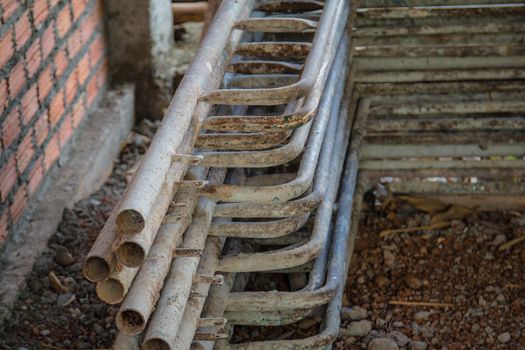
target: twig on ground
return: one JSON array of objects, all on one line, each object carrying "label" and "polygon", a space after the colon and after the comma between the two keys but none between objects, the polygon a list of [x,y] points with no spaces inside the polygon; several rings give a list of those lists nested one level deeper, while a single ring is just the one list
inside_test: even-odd
[{"label": "twig on ground", "polygon": [[453,307],[454,305],[449,303],[429,302],[425,302],[405,301],[400,301],[393,300],[389,301],[390,306],[391,305],[412,306],[418,306],[439,307]]},{"label": "twig on ground", "polygon": [[523,236],[518,237],[503,244],[498,248],[498,251],[508,250],[509,249],[515,245],[523,241],[525,241],[525,235],[521,235]]},{"label": "twig on ground", "polygon": [[436,222],[429,225],[415,227],[411,227],[396,229],[391,229],[383,230],[379,235],[380,238],[385,238],[398,233],[405,233],[417,231],[433,230],[448,227],[451,223],[447,221],[443,221],[441,222]]}]

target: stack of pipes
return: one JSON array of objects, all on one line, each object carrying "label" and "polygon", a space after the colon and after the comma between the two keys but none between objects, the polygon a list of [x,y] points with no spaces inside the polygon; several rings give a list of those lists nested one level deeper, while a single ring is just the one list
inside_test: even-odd
[{"label": "stack of pipes", "polygon": [[[344,279],[334,268],[347,260],[347,255],[336,254],[340,263],[327,259],[330,252],[331,220],[351,127],[348,115],[353,107],[351,86],[345,86],[349,39],[344,35],[349,8],[345,0],[312,1],[239,0],[222,3],[171,103],[162,124],[124,194],[112,213],[88,255],[83,268],[86,278],[97,283],[97,295],[109,304],[122,303],[116,319],[120,333],[114,345],[117,349],[171,349],[188,349],[193,341],[213,340],[227,336],[222,330],[226,324],[265,324],[264,317],[250,317],[259,307],[272,320],[282,309],[289,319],[301,319],[308,315],[308,308],[326,304],[335,297]],[[224,315],[200,317],[211,285],[229,285],[235,272],[284,270],[303,266],[315,260],[310,275],[311,282],[298,294],[283,294],[279,302],[267,307],[269,295],[234,295]],[[221,256],[226,241],[245,241],[262,240],[285,248],[261,252],[228,250],[228,256]],[[301,293],[301,299],[286,305]]]}]

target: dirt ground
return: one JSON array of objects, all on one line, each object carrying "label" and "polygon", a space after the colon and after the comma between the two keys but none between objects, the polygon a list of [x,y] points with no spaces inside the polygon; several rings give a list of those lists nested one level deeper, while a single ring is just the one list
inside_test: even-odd
[{"label": "dirt ground", "polygon": [[[11,316],[0,331],[0,349],[85,349],[110,348],[117,331],[114,325],[114,318],[119,306],[108,306],[99,300],[95,292],[95,285],[87,281],[82,274],[81,267],[85,257],[126,185],[129,171],[146,149],[147,139],[137,134],[132,134],[117,161],[112,175],[103,187],[92,196],[76,204],[74,208],[65,210],[62,221],[57,231],[52,237],[43,255],[36,261],[34,268],[27,281],[27,286],[22,290]],[[60,281],[60,285],[55,284],[51,272]]]},{"label": "dirt ground", "polygon": [[[515,238],[525,234],[525,213],[519,212],[470,213],[463,218],[450,220],[444,228],[392,234],[384,239],[378,235],[385,230],[429,225],[433,216],[416,210],[395,197],[385,204],[363,211],[346,288],[340,335],[334,349],[450,349],[525,349],[525,286],[522,279],[525,274],[525,241],[501,252],[500,247]],[[130,172],[146,148],[156,124],[144,121],[129,138],[110,178],[100,191],[65,212],[60,226],[43,255],[38,260],[17,302],[12,316],[0,331],[0,349],[96,349],[109,348],[116,333],[114,318],[119,306],[108,306],[97,299],[94,286],[82,277],[81,263],[130,177]],[[233,341],[306,337],[315,334],[322,318],[320,313],[289,327],[244,327],[237,330]],[[260,290],[285,289],[288,282],[284,275],[249,280],[248,288]],[[396,301],[437,303],[436,306],[392,305]],[[59,279],[61,287],[52,282],[51,272]]]},{"label": "dirt ground", "polygon": [[[370,343],[375,338],[391,338],[400,348],[417,349],[525,349],[525,242],[519,243],[509,249],[499,250],[504,244],[517,237],[525,235],[525,214],[521,212],[472,213],[461,219],[452,220],[445,228],[433,230],[419,230],[407,233],[397,233],[381,239],[378,234],[387,229],[424,226],[430,223],[431,215],[410,210],[399,200],[395,200],[384,207],[374,211],[363,212],[345,292],[345,305],[350,308],[343,311],[342,337],[336,344],[335,349],[375,349]],[[397,301],[442,303],[449,306],[391,305]]]}]

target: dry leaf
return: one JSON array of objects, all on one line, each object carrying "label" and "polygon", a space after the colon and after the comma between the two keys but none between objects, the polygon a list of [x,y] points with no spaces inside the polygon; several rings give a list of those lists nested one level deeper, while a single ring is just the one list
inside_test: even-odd
[{"label": "dry leaf", "polygon": [[431,223],[435,223],[439,222],[464,219],[467,216],[473,213],[474,211],[473,209],[457,205],[451,205],[446,211],[435,214],[431,219]]},{"label": "dry leaf", "polygon": [[498,249],[498,251],[501,251],[509,249],[515,245],[523,241],[525,241],[525,235],[521,236],[520,236],[501,245]]}]

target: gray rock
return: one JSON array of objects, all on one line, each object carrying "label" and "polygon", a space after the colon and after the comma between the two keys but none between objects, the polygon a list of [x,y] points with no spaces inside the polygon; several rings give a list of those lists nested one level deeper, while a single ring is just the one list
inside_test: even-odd
[{"label": "gray rock", "polygon": [[425,320],[429,317],[431,313],[428,311],[420,311],[415,314],[414,315],[414,319],[417,320]]},{"label": "gray rock", "polygon": [[379,328],[383,328],[387,323],[387,321],[383,319],[379,318],[377,318],[375,324],[376,322],[376,327]]},{"label": "gray rock", "polygon": [[408,345],[408,350],[426,350],[428,346],[427,343],[420,341],[411,341]]},{"label": "gray rock", "polygon": [[361,320],[367,318],[368,314],[367,315],[367,310],[358,306],[353,306],[355,307],[347,308],[342,308],[341,313],[341,317],[343,320],[347,320],[356,321]]},{"label": "gray rock", "polygon": [[405,346],[410,342],[410,338],[398,331],[393,331],[389,333],[388,332],[387,337],[390,338],[396,342],[400,347],[404,347]]},{"label": "gray rock", "polygon": [[384,250],[383,252],[383,256],[385,264],[390,267],[394,265],[396,259],[394,254],[388,250]]},{"label": "gray rock", "polygon": [[400,328],[404,327],[404,323],[400,321],[396,321],[391,324],[396,328]]},{"label": "gray rock", "polygon": [[507,242],[507,239],[505,234],[497,234],[495,238],[492,243],[492,245],[497,246],[499,246]]},{"label": "gray rock", "polygon": [[350,336],[362,337],[367,335],[372,329],[372,324],[370,321],[366,320],[360,320],[362,321],[357,321],[351,322],[348,329]]},{"label": "gray rock", "polygon": [[64,266],[69,266],[73,264],[75,262],[73,257],[69,251],[64,247],[60,246],[58,246],[55,251],[55,260],[59,265]]},{"label": "gray rock", "polygon": [[509,342],[510,342],[511,338],[511,334],[508,332],[504,332],[504,333],[499,334],[497,338],[500,343],[505,344]]},{"label": "gray rock", "polygon": [[371,341],[368,346],[368,350],[398,350],[399,348],[397,344],[392,340],[387,338],[376,338]]}]

